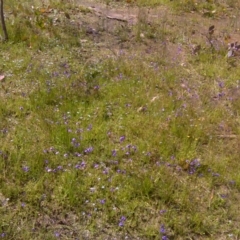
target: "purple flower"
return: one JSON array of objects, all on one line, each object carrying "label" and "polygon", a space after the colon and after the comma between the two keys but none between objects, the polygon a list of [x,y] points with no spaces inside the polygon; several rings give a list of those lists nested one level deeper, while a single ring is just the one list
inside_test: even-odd
[{"label": "purple flower", "polygon": [[30,168],[27,166],[23,166],[22,169],[24,172],[28,172]]},{"label": "purple flower", "polygon": [[76,152],[73,154],[77,157],[81,157],[81,154],[77,152]]},{"label": "purple flower", "polygon": [[4,134],[7,134],[8,133],[8,129],[6,128],[4,128],[0,131]]},{"label": "purple flower", "polygon": [[103,174],[108,174],[109,173],[109,169],[107,168],[106,167],[103,171]]},{"label": "purple flower", "polygon": [[132,144],[132,148],[135,153],[137,151],[137,147],[133,145]]},{"label": "purple flower", "polygon": [[75,165],[75,168],[78,169],[84,169],[86,166],[86,164],[83,160],[82,162]]},{"label": "purple flower", "polygon": [[225,194],[220,194],[220,197],[224,199],[225,198],[227,198],[227,195]]},{"label": "purple flower", "polygon": [[182,49],[180,45],[179,45],[177,49],[177,54],[180,54],[182,51]]},{"label": "purple flower", "polygon": [[119,80],[123,79],[123,74],[121,72],[118,76],[118,79],[121,79]]},{"label": "purple flower", "polygon": [[162,236],[162,240],[168,240],[170,239],[166,236]]},{"label": "purple flower", "polygon": [[122,227],[124,226],[126,219],[125,215],[124,217],[123,215],[120,219],[119,226]]},{"label": "purple flower", "polygon": [[97,169],[99,166],[99,164],[94,164],[94,168]]},{"label": "purple flower", "polygon": [[166,233],[166,230],[164,225],[162,224],[160,227],[160,233],[164,233],[162,234]]},{"label": "purple flower", "polygon": [[70,142],[72,143],[72,145],[76,148],[80,146],[80,143],[79,143],[75,141]]},{"label": "purple flower", "polygon": [[189,174],[194,174],[199,166],[201,165],[199,159],[195,159],[191,161],[189,165]]},{"label": "purple flower", "polygon": [[160,209],[160,214],[163,214],[167,212],[167,210],[162,209],[161,211]]},{"label": "purple flower", "polygon": [[117,153],[117,151],[116,150],[112,150],[112,156],[114,156],[115,157]]},{"label": "purple flower", "polygon": [[219,82],[218,84],[220,88],[223,88],[224,86],[224,82]]},{"label": "purple flower", "polygon": [[84,153],[87,154],[91,153],[93,151],[93,147],[88,147],[90,148],[85,149]]},{"label": "purple flower", "polygon": [[6,233],[1,233],[0,235],[3,239],[6,235]]},{"label": "purple flower", "polygon": [[21,203],[21,207],[25,207],[27,205],[24,203],[25,202]]},{"label": "purple flower", "polygon": [[55,151],[54,147],[50,147],[49,150],[50,152],[54,152]]},{"label": "purple flower", "polygon": [[106,200],[104,199],[100,200],[101,205],[102,204],[105,204]]},{"label": "purple flower", "polygon": [[120,142],[123,142],[125,140],[125,136],[121,136],[120,138]]},{"label": "purple flower", "polygon": [[58,166],[57,169],[58,170],[63,170],[63,167],[62,166]]}]

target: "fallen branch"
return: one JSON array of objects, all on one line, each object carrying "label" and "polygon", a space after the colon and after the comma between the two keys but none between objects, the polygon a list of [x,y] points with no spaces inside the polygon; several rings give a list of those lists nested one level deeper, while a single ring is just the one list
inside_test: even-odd
[{"label": "fallen branch", "polygon": [[217,135],[217,137],[222,138],[226,138],[233,139],[237,138],[237,135],[230,134],[232,135]]},{"label": "fallen branch", "polygon": [[115,20],[123,22],[128,22],[128,20],[118,17],[114,17],[109,15],[105,17],[109,18],[107,19]]}]

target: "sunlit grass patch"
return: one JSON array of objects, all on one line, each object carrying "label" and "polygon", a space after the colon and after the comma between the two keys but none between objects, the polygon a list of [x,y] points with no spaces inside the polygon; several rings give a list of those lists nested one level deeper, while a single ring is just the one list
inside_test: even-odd
[{"label": "sunlit grass patch", "polygon": [[[138,23],[132,29],[134,38],[116,43],[113,35],[103,29],[96,38],[88,35],[77,23],[77,14],[92,14],[80,9],[80,13],[75,13],[72,3],[50,2],[50,6],[57,11],[56,16],[59,20],[55,25],[51,25],[56,19],[40,11],[52,10],[46,6],[32,7],[26,3],[14,6],[13,11],[22,10],[21,16],[11,16],[15,23],[9,25],[11,40],[0,46],[3,60],[0,71],[6,78],[1,82],[0,123],[0,187],[1,216],[0,227],[1,237],[11,239],[83,239],[112,238],[147,239],[218,239],[239,236],[238,224],[239,220],[238,211],[240,182],[238,161],[239,133],[239,69],[224,56],[225,48],[215,49],[202,39],[202,48],[197,52],[191,51],[190,41],[184,41],[171,29],[168,21],[160,20],[152,25],[148,24],[146,9],[142,9],[143,17],[138,16]],[[110,50],[103,54],[100,50],[109,46]],[[98,44],[106,33],[104,45]],[[172,26],[177,26],[173,15]],[[192,35],[185,30],[186,38]],[[155,0],[147,4],[156,4]]]}]

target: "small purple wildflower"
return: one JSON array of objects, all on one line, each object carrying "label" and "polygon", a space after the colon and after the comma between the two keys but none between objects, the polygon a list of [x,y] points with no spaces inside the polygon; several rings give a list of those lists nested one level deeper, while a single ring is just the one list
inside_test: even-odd
[{"label": "small purple wildflower", "polygon": [[101,205],[102,204],[105,204],[106,200],[104,199],[100,200]]},{"label": "small purple wildflower", "polygon": [[93,147],[88,147],[90,148],[85,149],[84,153],[87,154],[91,153],[93,151]]},{"label": "small purple wildflower", "polygon": [[128,149],[130,149],[132,145],[131,144],[127,144],[126,147]]},{"label": "small purple wildflower", "polygon": [[59,73],[54,71],[52,74],[53,77],[58,77],[59,75]]},{"label": "small purple wildflower", "polygon": [[119,80],[123,79],[123,74],[121,72],[118,76],[118,79],[121,79]]},{"label": "small purple wildflower", "polygon": [[164,225],[163,223],[160,227],[160,233],[165,234],[166,232],[166,230]]},{"label": "small purple wildflower", "polygon": [[220,197],[224,199],[228,197],[226,194],[220,194]]},{"label": "small purple wildflower", "polygon": [[224,86],[224,82],[219,82],[218,84],[220,88],[223,88]]},{"label": "small purple wildflower", "polygon": [[79,133],[83,132],[83,129],[79,128],[75,131],[75,133]]},{"label": "small purple wildflower", "polygon": [[125,136],[121,136],[119,140],[121,141],[119,142],[123,142],[125,140]]},{"label": "small purple wildflower", "polygon": [[92,130],[92,124],[90,124],[87,128],[88,131]]},{"label": "small purple wildflower", "polygon": [[63,170],[63,167],[62,166],[58,166],[57,169],[58,170]]},{"label": "small purple wildflower", "polygon": [[167,210],[162,209],[161,211],[160,209],[160,214],[163,214],[167,212]]},{"label": "small purple wildflower", "polygon": [[177,49],[177,54],[180,54],[182,51],[182,47],[179,45]]},{"label": "small purple wildflower", "polygon": [[86,166],[86,164],[83,160],[82,162],[75,165],[75,168],[78,169],[84,169]]},{"label": "small purple wildflower", "polygon": [[1,238],[4,238],[6,235],[6,233],[1,233],[0,237],[1,235]]},{"label": "small purple wildflower", "polygon": [[55,237],[60,237],[60,233],[58,232],[56,232],[54,233]]},{"label": "small purple wildflower", "polygon": [[103,174],[108,174],[109,173],[109,169],[107,168],[106,167],[103,171]]},{"label": "small purple wildflower", "polygon": [[199,159],[195,159],[191,161],[189,165],[189,174],[194,174],[199,166],[201,165]]},{"label": "small purple wildflower", "polygon": [[0,131],[4,134],[7,134],[8,133],[8,129],[6,128],[4,128]]},{"label": "small purple wildflower", "polygon": [[56,153],[57,151],[54,147],[50,147],[49,149],[49,153],[50,152]]},{"label": "small purple wildflower", "polygon": [[163,237],[162,235],[162,240],[169,240],[169,238],[168,237],[164,235]]},{"label": "small purple wildflower", "polygon": [[220,175],[219,173],[212,173],[212,176],[217,177],[221,176]]},{"label": "small purple wildflower", "polygon": [[77,152],[76,152],[73,154],[77,157],[81,157],[83,155],[81,154]]},{"label": "small purple wildflower", "polygon": [[23,202],[22,204],[21,202],[21,207],[25,207],[26,205],[27,204]]},{"label": "small purple wildflower", "polygon": [[99,164],[94,164],[94,168],[97,169],[99,166]]},{"label": "small purple wildflower", "polygon": [[114,149],[113,151],[112,149],[112,156],[114,156],[115,157],[117,153],[118,152]]},{"label": "small purple wildflower", "polygon": [[224,97],[225,95],[225,93],[224,92],[220,92],[219,94],[218,92],[218,97]]},{"label": "small purple wildflower", "polygon": [[75,141],[74,143],[73,141],[71,142],[74,147],[77,148],[80,146],[80,143]]},{"label": "small purple wildflower", "polygon": [[126,218],[127,217],[123,216],[120,218],[119,227],[123,227],[125,223],[126,219]]},{"label": "small purple wildflower", "polygon": [[30,168],[27,166],[23,166],[22,169],[24,172],[28,172]]},{"label": "small purple wildflower", "polygon": [[137,151],[137,147],[133,145],[132,144],[132,149],[135,153]]}]

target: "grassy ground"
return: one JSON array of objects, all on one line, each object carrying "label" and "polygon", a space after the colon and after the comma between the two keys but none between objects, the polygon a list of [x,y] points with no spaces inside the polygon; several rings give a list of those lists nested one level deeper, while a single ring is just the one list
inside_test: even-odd
[{"label": "grassy ground", "polygon": [[[136,2],[112,1],[104,2],[84,1],[51,1],[47,3],[36,1],[31,3],[11,0],[5,3],[6,19],[10,40],[0,44],[0,75],[5,77],[0,83],[0,202],[0,239],[128,239],[240,239],[239,212],[240,188],[239,145],[240,120],[239,115],[240,99],[239,78],[240,72],[238,57],[226,57],[228,52],[226,42],[239,37],[238,1],[185,1],[140,1]],[[208,31],[212,24],[216,29],[213,34]],[[156,8],[145,8],[144,5],[153,6]]]}]

